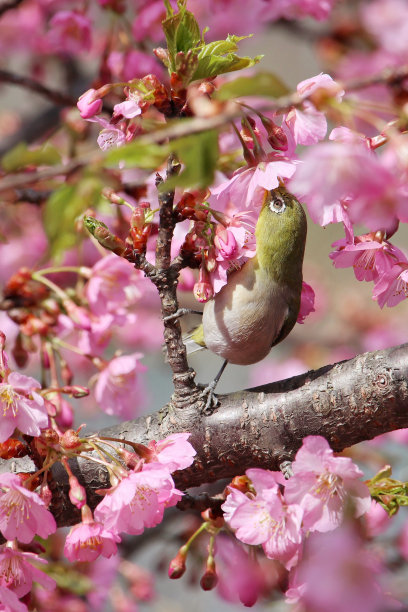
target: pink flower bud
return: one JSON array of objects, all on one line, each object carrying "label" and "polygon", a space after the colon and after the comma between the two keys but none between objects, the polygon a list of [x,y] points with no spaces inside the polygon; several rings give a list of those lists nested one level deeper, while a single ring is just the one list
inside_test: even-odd
[{"label": "pink flower bud", "polygon": [[271,120],[263,115],[262,118],[262,123],[267,132],[267,138],[268,142],[274,149],[282,151],[286,151],[288,148],[288,142],[287,137],[283,129],[277,125]]},{"label": "pink flower bud", "polygon": [[214,561],[207,563],[207,568],[200,581],[200,585],[203,590],[207,591],[211,590],[217,585],[218,579],[216,572],[215,565]]},{"label": "pink flower bud", "polygon": [[237,243],[234,234],[230,231],[220,225],[217,225],[216,234],[214,241],[215,246],[218,248],[223,259],[230,259],[234,257],[236,253],[237,247]]},{"label": "pink flower bud", "polygon": [[78,447],[82,444],[80,440],[78,435],[78,431],[73,430],[69,429],[61,436],[60,441],[61,446],[66,449],[73,449]]},{"label": "pink flower bud", "polygon": [[101,99],[97,97],[99,93],[94,89],[90,89],[81,95],[77,103],[77,106],[83,119],[88,119],[100,113],[103,103]]},{"label": "pink flower bud", "polygon": [[77,478],[72,474],[69,478],[69,483],[70,487],[69,492],[69,499],[73,505],[80,509],[86,504],[86,492],[83,486],[80,485]]},{"label": "pink flower bud", "polygon": [[181,577],[184,573],[186,569],[186,555],[187,553],[183,551],[183,546],[177,554],[171,561],[169,565],[168,575],[170,579],[177,579]]}]

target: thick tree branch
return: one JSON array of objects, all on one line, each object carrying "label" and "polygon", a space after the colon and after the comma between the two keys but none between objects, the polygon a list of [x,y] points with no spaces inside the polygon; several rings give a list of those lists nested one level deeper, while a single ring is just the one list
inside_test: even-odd
[{"label": "thick tree branch", "polygon": [[[169,405],[157,413],[103,430],[100,434],[141,443],[164,438],[172,432],[191,431],[190,440],[197,452],[196,460],[190,468],[176,473],[175,480],[178,487],[184,489],[240,474],[250,467],[259,467],[277,470],[282,460],[292,460],[306,435],[323,435],[336,452],[352,445],[392,430],[408,427],[408,344],[389,349],[360,355],[353,359],[312,371],[296,377],[254,389],[221,396],[219,408],[210,416],[201,415],[194,404],[183,409]],[[94,490],[109,486],[107,472],[99,466],[84,458],[71,462],[73,470],[86,488],[90,505],[95,506],[101,499]],[[58,464],[53,468],[53,487],[54,493],[53,510],[59,525],[71,524],[79,519],[68,499],[66,471]],[[36,468],[26,457],[0,462],[0,471],[31,472]]]}]

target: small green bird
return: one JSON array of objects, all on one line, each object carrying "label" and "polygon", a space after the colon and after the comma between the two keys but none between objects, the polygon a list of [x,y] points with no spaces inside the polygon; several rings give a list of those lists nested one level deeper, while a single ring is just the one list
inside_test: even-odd
[{"label": "small green bird", "polygon": [[273,346],[282,341],[294,327],[299,311],[302,286],[302,268],[307,230],[306,217],[302,207],[295,197],[284,189],[280,187],[267,193],[255,228],[256,244],[256,255],[247,261],[240,270],[233,271],[228,277],[227,283],[204,307],[202,324],[197,327],[190,336],[195,343],[208,349],[226,360],[220,373],[209,387],[213,390],[228,362],[241,365],[253,364],[264,358]]}]

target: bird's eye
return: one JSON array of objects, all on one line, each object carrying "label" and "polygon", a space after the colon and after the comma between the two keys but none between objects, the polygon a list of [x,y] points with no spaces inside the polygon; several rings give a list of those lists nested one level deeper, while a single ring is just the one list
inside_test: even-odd
[{"label": "bird's eye", "polygon": [[273,195],[273,199],[271,201],[269,205],[269,207],[271,211],[279,214],[283,213],[286,208],[286,205],[282,197],[277,195]]}]

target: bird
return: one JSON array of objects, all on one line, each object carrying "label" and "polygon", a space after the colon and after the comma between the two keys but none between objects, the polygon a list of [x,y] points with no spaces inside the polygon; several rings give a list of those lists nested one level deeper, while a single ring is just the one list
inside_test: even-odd
[{"label": "bird", "polygon": [[206,410],[213,404],[215,387],[227,364],[250,365],[262,360],[274,346],[281,342],[290,332],[295,324],[299,313],[302,287],[302,271],[307,229],[306,215],[301,204],[283,185],[266,192],[255,230],[256,254],[239,269],[231,272],[228,276],[226,285],[205,304],[201,324],[190,333],[191,340],[201,347],[205,347],[225,360],[220,371],[212,382],[202,392],[208,396]]}]

